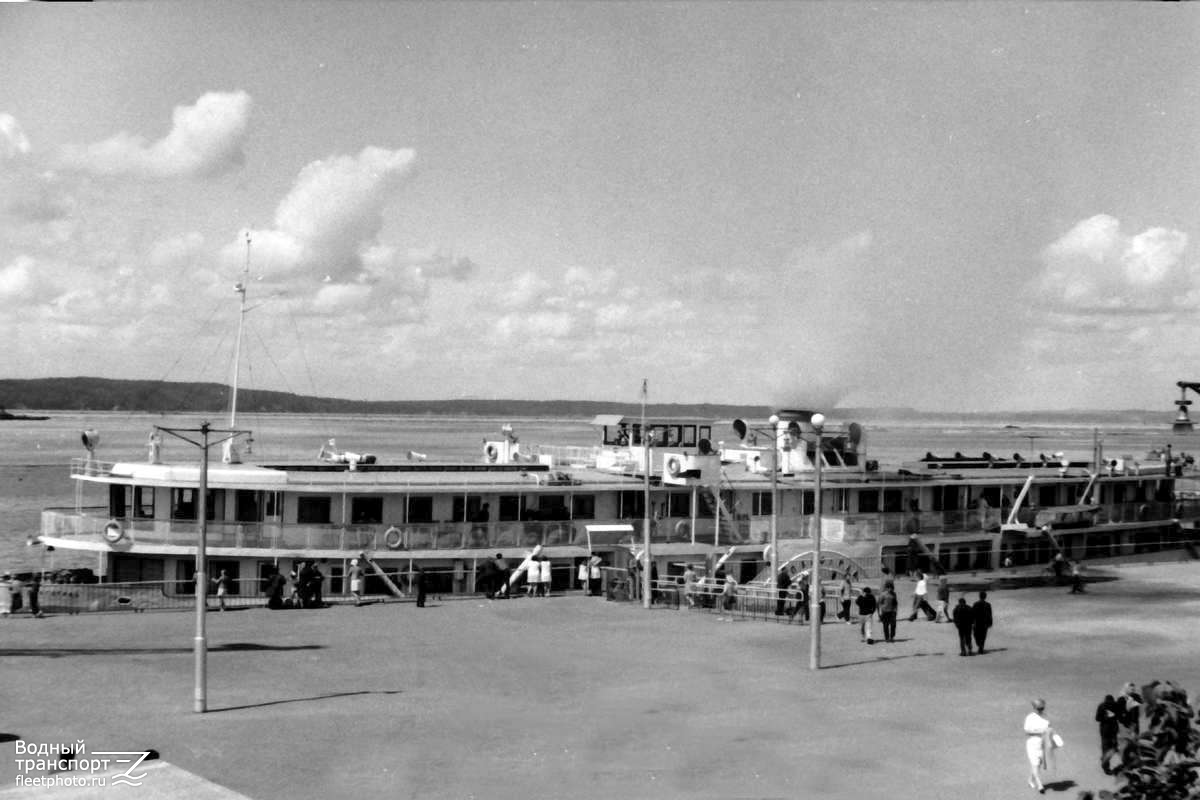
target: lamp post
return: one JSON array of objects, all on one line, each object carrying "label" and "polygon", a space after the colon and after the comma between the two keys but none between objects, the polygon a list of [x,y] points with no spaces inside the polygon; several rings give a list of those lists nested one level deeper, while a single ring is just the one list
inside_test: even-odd
[{"label": "lamp post", "polygon": [[[246,431],[212,429],[210,423],[205,420],[198,429],[174,429],[156,426],[155,430],[169,434],[201,448],[201,464],[198,481],[197,515],[198,519],[198,538],[195,575],[195,625],[194,650],[194,713],[204,713],[207,709],[207,681],[206,660],[207,648],[205,615],[207,610],[206,600],[207,588],[206,571],[207,549],[207,490],[209,458],[208,453],[210,446],[232,440]],[[210,442],[209,434],[226,434],[223,438]],[[183,434],[200,434],[199,441]]]},{"label": "lamp post", "polygon": [[770,541],[770,553],[769,562],[773,581],[778,581],[778,541],[777,522],[779,457],[779,435],[777,429],[780,418],[776,414],[772,414],[769,419],[772,429],[771,482],[771,492]]},{"label": "lamp post", "polygon": [[810,577],[811,631],[809,669],[814,671],[820,669],[821,642],[820,637],[822,622],[820,613],[823,607],[822,586],[820,570],[822,526],[822,496],[823,428],[826,420],[823,414],[817,413],[811,416],[811,424],[816,437],[816,447],[814,493],[813,567]]}]

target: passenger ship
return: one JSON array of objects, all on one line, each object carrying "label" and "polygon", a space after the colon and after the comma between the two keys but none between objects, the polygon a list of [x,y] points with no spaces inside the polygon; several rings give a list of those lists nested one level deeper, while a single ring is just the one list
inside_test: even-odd
[{"label": "passenger ship", "polygon": [[1124,459],[1007,458],[926,455],[909,463],[883,466],[868,457],[864,430],[855,423],[837,429],[809,411],[782,411],[762,423],[612,415],[594,419],[598,442],[584,447],[528,446],[507,425],[470,463],[380,462],[373,456],[326,448],[309,463],[244,463],[234,446],[213,462],[164,463],[154,434],[144,456],[110,463],[89,455],[72,463],[72,479],[107,486],[107,507],[44,510],[40,542],[64,550],[94,552],[102,582],[164,581],[167,593],[190,594],[197,561],[201,486],[205,486],[207,575],[225,570],[243,595],[255,595],[262,577],[314,559],[324,572],[326,597],[345,594],[344,576],[352,559],[362,558],[379,573],[367,581],[370,593],[397,591],[393,578],[421,567],[433,592],[473,594],[484,562],[500,553],[515,566],[536,549],[553,564],[553,590],[577,589],[576,568],[589,559],[619,568],[642,556],[646,540],[659,579],[675,578],[690,564],[730,573],[739,582],[775,586],[771,568],[799,571],[811,563],[818,523],[823,569],[875,577],[884,567],[901,574],[917,564],[959,572],[1047,562],[1058,552],[1071,559],[1129,555],[1182,543],[1196,533],[1179,522],[1194,518],[1198,501],[1177,496],[1175,482],[1193,467],[1166,450],[1140,462]]}]

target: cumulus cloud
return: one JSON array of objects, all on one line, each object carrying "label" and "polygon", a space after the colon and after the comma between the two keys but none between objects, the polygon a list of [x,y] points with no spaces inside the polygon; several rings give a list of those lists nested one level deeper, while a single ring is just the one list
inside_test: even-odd
[{"label": "cumulus cloud", "polygon": [[58,281],[52,273],[51,268],[28,255],[20,255],[0,267],[0,302],[20,303],[24,306],[52,302],[61,292]]},{"label": "cumulus cloud", "polygon": [[0,161],[6,160],[28,155],[31,149],[29,141],[18,122],[14,117],[8,114],[0,114]]},{"label": "cumulus cloud", "polygon": [[[443,279],[466,280],[478,269],[472,259],[443,252],[438,247],[404,248],[381,240],[385,211],[411,174],[415,153],[410,149],[366,148],[356,155],[338,155],[310,163],[301,170],[290,192],[278,203],[272,228],[250,231],[253,268],[268,284],[301,298],[311,298],[306,310],[325,315],[382,312],[392,321],[412,321],[420,316],[419,303],[428,296],[432,282]],[[223,247],[223,261],[229,265],[240,264],[246,250],[243,239]]]},{"label": "cumulus cloud", "polygon": [[68,145],[59,154],[60,167],[95,175],[163,178],[184,177],[206,177],[225,173],[241,165],[244,160],[243,147],[251,104],[251,97],[243,91],[230,92],[210,92],[201,96],[193,106],[176,106],[172,116],[172,128],[165,137],[149,143],[142,135],[122,132],[102,141],[86,145]]},{"label": "cumulus cloud", "polygon": [[1194,306],[1195,293],[1200,286],[1200,272],[1184,260],[1189,236],[1181,231],[1156,227],[1132,236],[1122,232],[1118,219],[1102,214],[1083,220],[1042,251],[1041,258],[1043,268],[1029,288],[1037,303],[1078,327],[1094,324],[1085,318],[1094,314],[1155,314]]}]

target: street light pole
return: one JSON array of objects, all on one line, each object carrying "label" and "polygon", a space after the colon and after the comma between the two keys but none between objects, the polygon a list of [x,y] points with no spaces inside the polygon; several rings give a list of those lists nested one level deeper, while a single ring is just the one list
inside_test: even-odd
[{"label": "street light pole", "polygon": [[778,415],[773,414],[769,419],[772,429],[771,487],[770,547],[770,556],[769,561],[771,578],[777,585],[779,568],[778,557],[777,507],[778,503],[778,476],[780,468],[779,450],[780,446],[778,428],[779,419]]},{"label": "street light pole", "polygon": [[816,435],[816,449],[814,491],[815,495],[814,510],[813,555],[812,571],[810,576],[811,630],[809,669],[814,671],[820,669],[821,647],[820,637],[822,622],[820,613],[823,608],[822,585],[820,569],[821,564],[822,512],[822,466],[823,430],[825,419],[823,414],[818,413],[811,416],[811,424]]},{"label": "street light pole", "polygon": [[[207,676],[206,661],[207,649],[206,626],[206,596],[208,586],[206,576],[207,544],[207,494],[209,459],[208,452],[211,445],[229,441],[248,431],[225,430],[214,430],[206,420],[198,429],[173,429],[155,426],[156,430],[169,434],[201,448],[201,462],[198,483],[197,513],[198,517],[198,536],[195,575],[194,691],[193,712],[202,713],[207,712]],[[224,438],[210,442],[209,437],[212,433],[227,434]],[[185,433],[200,434],[199,441],[184,435]]]}]

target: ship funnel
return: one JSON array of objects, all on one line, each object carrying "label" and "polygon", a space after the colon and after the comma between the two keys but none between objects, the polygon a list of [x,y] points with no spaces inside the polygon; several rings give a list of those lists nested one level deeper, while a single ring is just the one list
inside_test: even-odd
[{"label": "ship funnel", "polygon": [[748,431],[747,423],[741,419],[733,419],[732,426],[739,439],[744,441]]}]

